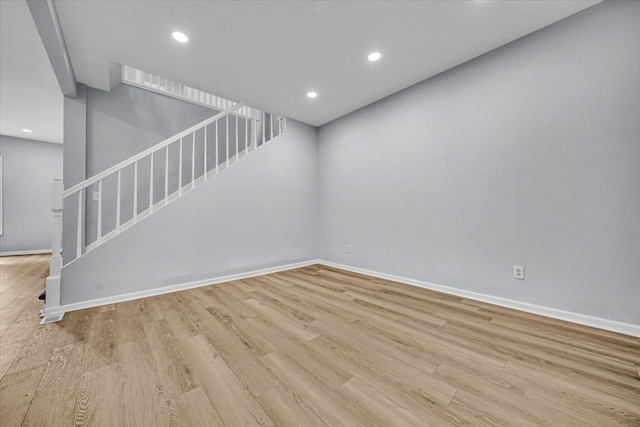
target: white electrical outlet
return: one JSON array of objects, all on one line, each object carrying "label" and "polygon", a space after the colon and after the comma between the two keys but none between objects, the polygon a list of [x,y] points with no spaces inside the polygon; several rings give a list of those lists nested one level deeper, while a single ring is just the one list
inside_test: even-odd
[{"label": "white electrical outlet", "polygon": [[524,280],[525,277],[524,272],[524,267],[522,266],[513,266],[513,276],[515,279]]},{"label": "white electrical outlet", "polygon": [[346,249],[348,254],[351,254],[352,252],[352,247],[351,245],[347,245],[347,249]]},{"label": "white electrical outlet", "polygon": [[99,201],[100,196],[100,192],[96,191],[94,191],[93,194],[93,201]]}]

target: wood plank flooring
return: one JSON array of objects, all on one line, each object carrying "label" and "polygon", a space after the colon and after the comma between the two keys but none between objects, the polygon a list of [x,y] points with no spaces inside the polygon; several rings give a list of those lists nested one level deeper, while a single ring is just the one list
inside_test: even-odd
[{"label": "wood plank flooring", "polygon": [[68,313],[60,323],[39,326],[37,294],[44,288],[48,256],[0,257],[0,423],[4,426],[135,426],[458,426],[640,426],[640,339],[580,326],[322,266],[316,266],[160,296]]}]

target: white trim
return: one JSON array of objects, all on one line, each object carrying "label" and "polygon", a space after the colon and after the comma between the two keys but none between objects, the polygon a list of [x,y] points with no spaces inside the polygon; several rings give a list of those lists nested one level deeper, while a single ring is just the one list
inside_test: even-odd
[{"label": "white trim", "polygon": [[51,323],[53,323],[61,321],[64,316],[65,312],[60,312],[62,313],[58,313],[51,315],[43,315],[41,320],[40,325]]},{"label": "white trim", "polygon": [[640,325],[631,324],[547,307],[527,303],[459,289],[408,278],[393,275],[345,265],[318,259],[317,263],[331,267],[402,283],[483,302],[534,314],[578,324],[637,337],[640,337]]},{"label": "white trim", "polygon": [[30,255],[41,254],[52,253],[52,249],[40,249],[36,250],[13,251],[0,252],[0,256],[6,256],[25,255]]},{"label": "white trim", "polygon": [[239,103],[189,128],[184,130],[133,156],[83,181],[64,191],[63,197],[67,198],[83,189],[92,185],[127,167],[153,154],[178,141],[182,138],[192,134],[204,127],[220,119],[229,115],[233,115],[234,111],[243,107],[244,103]]},{"label": "white trim", "polygon": [[[257,150],[255,149],[243,155],[236,154],[229,158],[229,165],[225,163],[213,168],[206,173],[206,180],[204,174],[196,178],[193,185],[189,182],[181,188],[177,189],[166,198],[162,199],[153,205],[151,209],[147,208],[131,218],[124,223],[105,234],[101,236],[100,240],[96,240],[85,246],[84,251],[81,256],[77,256],[66,264],[64,266],[70,265],[84,255],[104,244],[109,240],[121,234],[142,220],[181,197],[194,190],[201,184],[222,172],[236,163],[241,158],[243,158]],[[274,140],[280,136],[281,135],[275,135]],[[261,148],[263,145],[256,148]]]},{"label": "white trim", "polygon": [[48,316],[55,314],[78,310],[132,300],[185,290],[210,285],[253,277],[319,264],[357,273],[380,278],[470,299],[547,317],[636,337],[640,337],[640,325],[631,324],[547,307],[522,302],[454,288],[422,281],[345,265],[319,259],[305,261],[241,273],[147,290],[54,307],[50,311],[44,310],[44,314]]},{"label": "white trim", "polygon": [[259,276],[294,269],[309,266],[320,262],[317,260],[308,260],[300,262],[256,270],[224,276],[172,285],[141,291],[101,298],[53,307],[47,310],[46,305],[42,312],[46,316],[50,316],[62,313],[127,301],[170,293],[216,284]]},{"label": "white trim", "polygon": [[[223,97],[211,94],[157,75],[151,74],[127,65],[122,65],[122,69],[121,82],[128,85],[150,91],[184,101],[219,111],[224,110],[225,105],[234,104],[238,102]],[[255,115],[241,113],[240,116],[255,119]],[[256,109],[250,109],[257,113]]]}]

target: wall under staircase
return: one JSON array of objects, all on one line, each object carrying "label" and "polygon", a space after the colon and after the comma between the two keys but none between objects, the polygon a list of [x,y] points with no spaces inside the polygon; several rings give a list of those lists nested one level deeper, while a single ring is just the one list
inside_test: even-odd
[{"label": "wall under staircase", "polygon": [[[292,121],[289,129],[274,116],[251,109],[234,110],[233,115],[217,114],[215,110],[151,91],[123,84],[107,92],[81,86],[79,98],[65,102],[65,182],[63,252],[65,256],[60,289],[60,304],[64,305],[137,292],[259,269],[313,258],[314,243],[317,129]],[[150,157],[136,162],[137,178],[132,180],[133,165],[76,193],[70,188],[148,149],[156,150],[158,143],[202,122],[207,122],[209,152],[204,151],[204,127],[191,134],[167,146],[171,161],[165,165],[165,149],[154,154],[153,189],[150,193]],[[45,314],[66,310],[55,303],[57,294],[45,305]],[[130,221],[134,211],[131,205],[132,194],[137,194],[137,221]],[[116,215],[121,218],[121,233],[108,233],[114,228]],[[148,215],[149,197],[153,194],[154,214]],[[96,220],[101,224],[101,238],[96,245],[97,231]],[[224,149],[225,132],[229,132],[231,141]],[[179,192],[177,187],[180,175],[185,190]],[[209,181],[204,183],[204,166],[209,172]],[[226,120],[209,121],[215,115]],[[224,130],[227,118],[232,125]],[[195,154],[193,164],[191,154],[195,145]],[[52,259],[53,272],[58,261]],[[99,193],[99,203],[92,198]]]},{"label": "wall under staircase", "polygon": [[316,128],[289,120],[286,133],[163,209],[63,268],[63,284],[60,303],[64,305],[122,294],[142,291],[307,260],[314,258],[317,171],[316,152]]},{"label": "wall under staircase", "polygon": [[[214,110],[142,89],[122,84],[108,92],[88,87],[84,88],[84,99],[85,111],[78,112],[65,126],[64,165],[64,185],[68,188],[148,148],[169,137],[214,115]],[[75,258],[76,243],[75,236],[77,217],[74,200],[68,200],[65,204],[64,215],[63,254],[66,263]],[[95,236],[95,223],[93,214],[98,204],[91,201],[87,205],[87,236]],[[140,176],[148,177],[148,165],[141,163]],[[70,134],[80,133],[79,142],[74,145]],[[73,107],[78,108],[79,100],[71,100]],[[148,191],[140,191],[140,198],[147,197]],[[114,218],[103,218],[110,224]],[[70,108],[66,106],[65,111],[66,117]],[[140,200],[141,207],[146,200]]]}]

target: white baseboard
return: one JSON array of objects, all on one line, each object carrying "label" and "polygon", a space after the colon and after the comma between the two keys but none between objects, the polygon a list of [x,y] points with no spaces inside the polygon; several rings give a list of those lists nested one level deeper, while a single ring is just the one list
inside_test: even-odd
[{"label": "white baseboard", "polygon": [[67,312],[106,305],[165,294],[210,285],[253,277],[304,267],[318,263],[318,260],[308,260],[300,262],[272,267],[224,276],[172,285],[141,291],[112,296],[52,307],[45,307],[43,310],[44,315],[48,317]]},{"label": "white baseboard", "polygon": [[299,268],[315,264],[319,264],[344,270],[402,283],[500,306],[573,323],[628,335],[640,338],[640,325],[631,324],[557,309],[517,301],[431,283],[336,263],[319,259],[315,259],[236,274],[173,285],[142,291],[101,298],[45,309],[44,314],[48,316],[94,307],[159,295],[210,285],[264,275]]},{"label": "white baseboard", "polygon": [[12,251],[0,252],[0,256],[7,256],[26,255],[30,255],[41,254],[52,253],[52,249],[41,249],[37,250],[32,250],[16,251]]},{"label": "white baseboard", "polygon": [[532,304],[454,288],[413,279],[377,272],[318,259],[317,263],[331,267],[398,282],[436,291],[492,304],[569,322],[637,337],[640,337],[640,325],[632,324],[576,313]]}]

